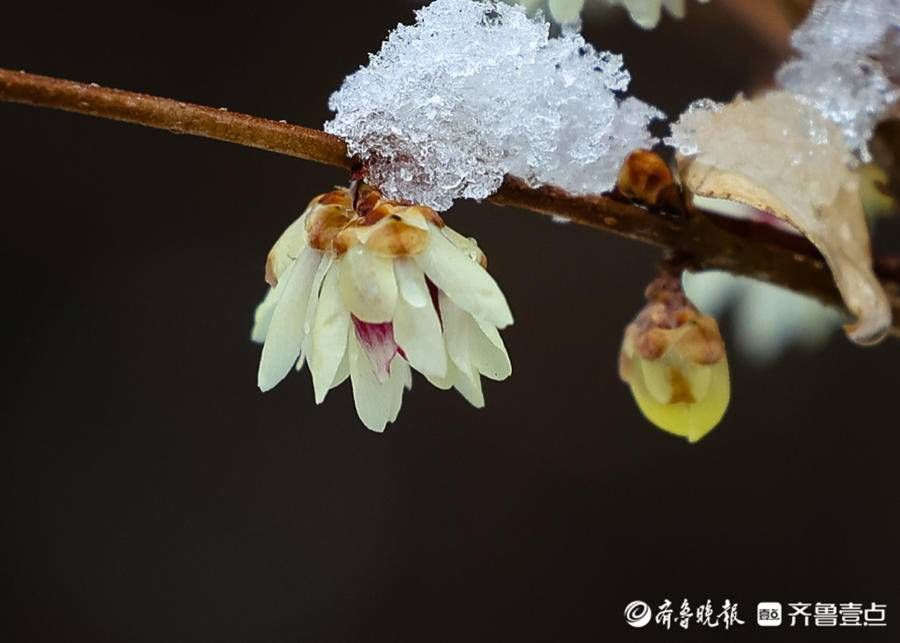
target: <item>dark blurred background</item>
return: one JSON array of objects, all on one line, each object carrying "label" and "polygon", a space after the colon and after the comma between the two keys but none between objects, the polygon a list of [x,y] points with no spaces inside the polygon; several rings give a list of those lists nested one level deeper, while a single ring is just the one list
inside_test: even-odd
[{"label": "dark blurred background", "polygon": [[[9,591],[3,623],[11,641],[273,641],[644,640],[661,629],[628,629],[621,613],[628,601],[738,601],[745,624],[727,638],[891,640],[899,627],[898,404],[899,342],[862,350],[836,335],[821,352],[792,351],[764,370],[732,354],[733,404],[721,426],[693,447],[644,422],[615,370],[622,329],[639,308],[658,253],[647,247],[515,210],[464,202],[447,214],[453,227],[478,237],[518,319],[504,335],[515,365],[511,381],[486,384],[487,408],[481,411],[417,378],[397,423],[378,436],[357,422],[348,383],[316,408],[308,373],[295,374],[266,396],[255,387],[259,347],[249,342],[252,310],[264,293],[263,262],[270,245],[313,195],[347,179],[340,171],[251,149],[63,113],[0,103],[5,314],[3,581]],[[5,8],[0,66],[167,96],[313,126],[328,119],[327,97],[399,21],[411,20],[410,3],[299,3],[286,12],[252,5],[170,11],[138,5],[122,13],[83,7],[59,11],[19,3]],[[767,35],[715,1],[689,7],[689,19],[643,33],[618,12],[587,25],[591,42],[625,54],[637,95],[674,114],[700,95],[722,99],[768,78],[784,51],[776,27]],[[755,603],[761,600],[888,603],[888,630],[762,632],[754,622]]]}]

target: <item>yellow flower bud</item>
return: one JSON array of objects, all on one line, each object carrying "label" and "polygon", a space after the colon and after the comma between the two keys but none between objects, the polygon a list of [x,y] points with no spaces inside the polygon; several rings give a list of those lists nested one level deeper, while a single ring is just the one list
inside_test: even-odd
[{"label": "yellow flower bud", "polygon": [[647,419],[661,429],[686,438],[693,443],[702,438],[720,422],[727,408],[730,396],[730,379],[724,343],[715,320],[700,313],[684,295],[676,278],[666,275],[651,284],[647,293],[649,303],[626,329],[620,356],[619,368],[620,376],[630,387],[638,406]]}]

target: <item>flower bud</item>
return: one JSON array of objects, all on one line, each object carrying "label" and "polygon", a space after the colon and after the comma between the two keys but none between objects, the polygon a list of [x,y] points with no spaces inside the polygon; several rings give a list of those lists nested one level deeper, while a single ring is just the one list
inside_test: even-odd
[{"label": "flower bud", "polygon": [[647,290],[648,303],[626,329],[619,360],[620,379],[628,383],[639,408],[648,420],[661,429],[696,442],[714,428],[724,416],[730,397],[730,380],[724,344],[715,319],[700,313],[684,294],[678,278],[667,274],[654,281]]},{"label": "flower bud", "polygon": [[668,165],[658,154],[646,149],[638,149],[631,152],[624,161],[617,180],[616,188],[624,196],[651,205],[656,205],[660,202],[662,193],[675,185],[672,173]]}]

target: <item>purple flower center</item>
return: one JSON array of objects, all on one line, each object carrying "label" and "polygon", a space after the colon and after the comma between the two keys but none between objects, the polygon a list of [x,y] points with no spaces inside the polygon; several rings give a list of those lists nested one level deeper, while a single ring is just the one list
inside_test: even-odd
[{"label": "purple flower center", "polygon": [[[351,314],[356,336],[372,364],[374,373],[379,382],[383,383],[387,381],[390,375],[390,365],[396,355],[406,359],[406,355],[394,338],[392,322],[386,322],[372,323],[363,321]],[[443,322],[439,305],[439,289],[431,280],[426,278],[427,286],[435,309],[442,327]]]},{"label": "purple flower center", "polygon": [[361,321],[355,316],[351,315],[354,326],[356,336],[372,364],[375,376],[381,384],[388,380],[390,373],[390,365],[395,355],[399,354],[404,357],[402,350],[396,343],[393,333],[393,326],[391,322],[373,323]]}]

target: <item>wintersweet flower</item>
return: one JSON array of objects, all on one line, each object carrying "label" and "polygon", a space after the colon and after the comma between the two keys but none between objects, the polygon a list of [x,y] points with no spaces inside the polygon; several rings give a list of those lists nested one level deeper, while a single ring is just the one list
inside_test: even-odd
[{"label": "wintersweet flower", "polygon": [[[652,29],[659,23],[664,7],[670,15],[676,18],[683,18],[686,13],[686,0],[605,0],[606,5],[622,5],[628,12],[635,23],[645,29]],[[562,24],[568,24],[579,23],[585,4],[585,0],[547,0],[547,8],[552,19],[556,22]],[[543,5],[543,0],[516,0],[528,10],[535,10]],[[709,0],[698,0],[703,3]]]},{"label": "wintersweet flower", "polygon": [[664,274],[647,288],[648,303],[626,330],[620,355],[619,370],[621,379],[628,384],[642,413],[657,427],[696,443],[720,422],[727,408],[730,396],[730,380],[724,343],[715,320],[700,313],[684,294],[678,277]]},{"label": "wintersweet flower", "polygon": [[[682,18],[686,15],[686,0],[612,0],[612,4],[618,4],[625,7],[636,24],[645,29],[652,29],[659,23],[664,7],[673,17]],[[698,0],[706,3],[709,0]]]},{"label": "wintersweet flower", "polygon": [[511,374],[511,364],[498,330],[513,322],[505,297],[486,269],[486,259],[475,242],[450,229],[432,208],[387,200],[375,189],[359,182],[351,189],[338,189],[314,198],[301,217],[288,227],[267,256],[266,279],[271,289],[256,310],[252,339],[263,345],[257,383],[262,391],[269,391],[295,367],[299,370],[306,362],[312,377],[316,404],[322,403],[328,391],[350,377],[357,413],[366,427],[380,432],[398,416],[404,390],[411,387],[411,367],[441,389],[456,388],[474,407],[484,406],[480,376],[502,381]]}]

